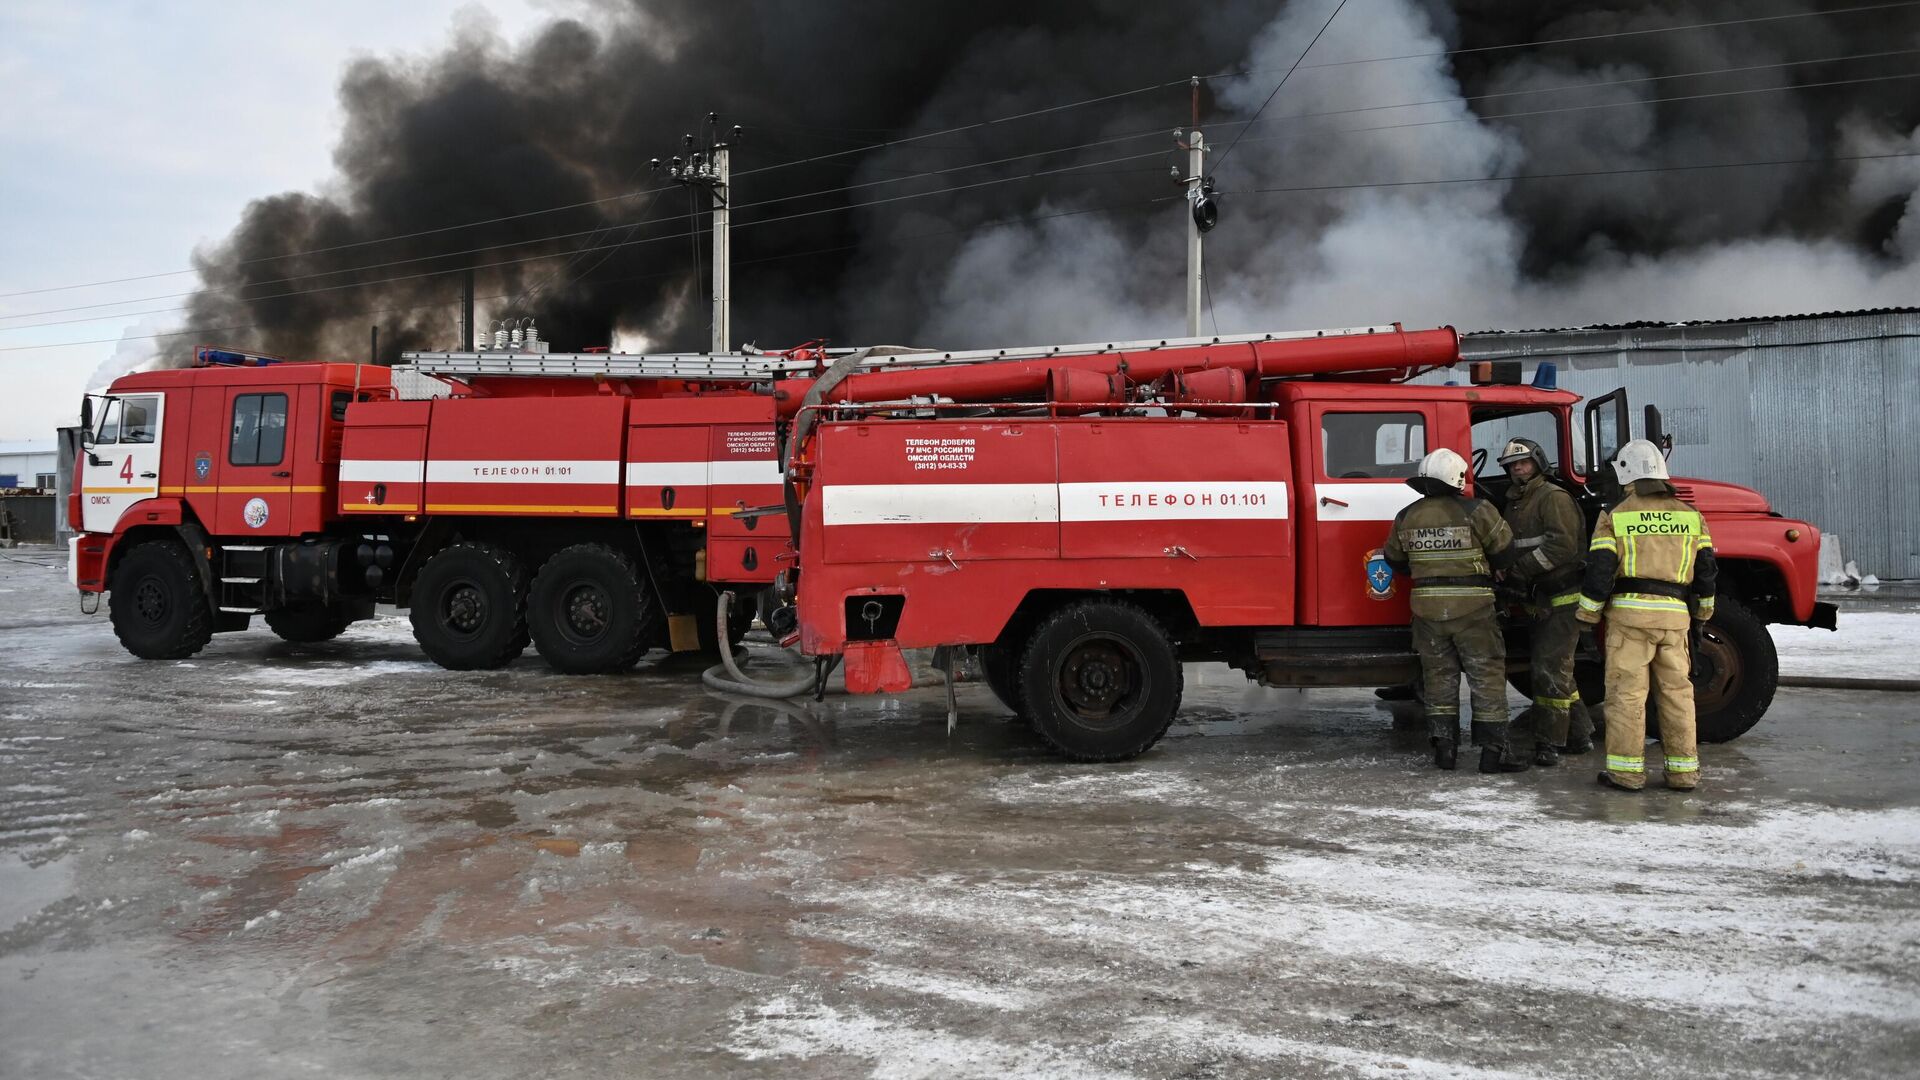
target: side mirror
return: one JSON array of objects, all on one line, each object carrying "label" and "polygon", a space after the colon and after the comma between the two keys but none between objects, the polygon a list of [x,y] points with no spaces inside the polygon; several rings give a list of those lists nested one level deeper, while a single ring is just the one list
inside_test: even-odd
[{"label": "side mirror", "polygon": [[92,397],[84,394],[80,414],[81,444],[86,447],[92,444],[93,432],[93,412]]},{"label": "side mirror", "polygon": [[1672,436],[1664,432],[1661,413],[1655,405],[1649,404],[1644,407],[1644,430],[1646,439],[1661,449],[1663,455],[1670,458],[1673,446]]}]

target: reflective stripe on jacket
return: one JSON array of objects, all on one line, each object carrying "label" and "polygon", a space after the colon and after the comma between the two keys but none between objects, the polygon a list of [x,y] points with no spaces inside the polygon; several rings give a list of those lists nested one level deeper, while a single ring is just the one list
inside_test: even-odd
[{"label": "reflective stripe on jacket", "polygon": [[1493,601],[1493,569],[1504,569],[1514,558],[1511,529],[1489,503],[1456,495],[1429,495],[1407,506],[1395,517],[1383,553],[1390,566],[1412,578],[1411,603],[1413,614],[1430,620],[1454,619],[1490,607]]},{"label": "reflective stripe on jacket", "polygon": [[1667,482],[1642,480],[1634,483],[1634,492],[1598,520],[1589,546],[1587,570],[1579,603],[1588,613],[1606,609],[1609,617],[1628,625],[1672,629],[1685,628],[1691,618],[1711,619],[1717,574],[1709,531],[1702,515],[1692,506],[1674,496]]}]

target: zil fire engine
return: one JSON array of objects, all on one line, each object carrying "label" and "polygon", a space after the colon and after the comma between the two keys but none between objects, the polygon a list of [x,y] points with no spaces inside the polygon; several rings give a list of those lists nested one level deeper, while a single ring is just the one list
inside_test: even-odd
[{"label": "zil fire engine", "polygon": [[[1522,433],[1553,449],[1559,481],[1578,493],[1591,520],[1610,495],[1608,470],[1581,471],[1573,462],[1604,462],[1630,434],[1624,390],[1590,401],[1576,421],[1577,395],[1556,389],[1551,363],[1522,386],[1518,364],[1476,366],[1470,385],[1427,385],[1410,380],[1460,361],[1455,332],[1386,326],[1301,334],[1116,344],[902,358],[906,370],[824,376],[782,410],[798,410],[789,475],[796,489],[799,560],[775,588],[797,598],[801,652],[842,662],[849,692],[897,691],[912,684],[903,648],[972,647],[994,693],[1062,754],[1090,761],[1135,756],[1160,739],[1180,706],[1183,661],[1222,660],[1266,686],[1396,685],[1414,678],[1406,591],[1379,556],[1390,521],[1416,494],[1404,483],[1428,449],[1446,445],[1471,456],[1476,493],[1498,503],[1508,482],[1487,451]],[[1779,515],[1753,490],[1701,480],[1677,480],[1680,493],[1708,516],[1723,577],[1720,602],[1695,657],[1700,737],[1727,741],[1752,727],[1770,705],[1778,672],[1767,622],[1834,626],[1833,607],[1814,601],[1819,531]],[[1589,652],[1579,665],[1583,698],[1601,700],[1598,657]],[[1523,686],[1526,650],[1513,641],[1513,679]],[[1648,409],[1648,436],[1660,439],[1657,409]]]}]

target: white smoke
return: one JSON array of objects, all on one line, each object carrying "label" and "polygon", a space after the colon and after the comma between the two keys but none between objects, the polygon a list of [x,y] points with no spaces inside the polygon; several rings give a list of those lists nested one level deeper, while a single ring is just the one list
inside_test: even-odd
[{"label": "white smoke", "polygon": [[172,329],[171,324],[148,317],[126,326],[112,354],[100,364],[89,378],[86,388],[87,393],[103,390],[120,376],[139,371],[153,370],[168,366],[165,360],[166,338],[156,336]]},{"label": "white smoke", "polygon": [[[1843,206],[1821,208],[1823,222],[1861,221],[1891,200],[1905,200],[1904,217],[1885,251],[1868,252],[1841,235],[1809,237],[1786,226],[1796,192],[1789,179],[1758,168],[1574,180],[1564,193],[1581,215],[1637,213],[1674,240],[1659,255],[1627,254],[1589,240],[1569,268],[1538,276],[1527,270],[1528,227],[1511,203],[1557,197],[1554,179],[1226,195],[1221,227],[1206,237],[1212,310],[1202,313],[1203,333],[1400,322],[1476,329],[1722,318],[1913,304],[1920,298],[1920,158],[1859,163]],[[1739,99],[1731,122],[1768,126],[1761,134],[1688,128],[1660,133],[1652,99],[1669,92],[1646,82],[1504,101],[1490,112],[1614,101],[1625,105],[1522,123],[1479,120],[1443,56],[1387,63],[1299,69],[1229,153],[1235,126],[1219,128],[1210,165],[1223,191],[1653,167],[1717,161],[1810,158],[1820,154],[1807,117],[1757,97]],[[994,229],[969,239],[946,269],[920,340],[948,345],[1168,335],[1183,326],[1184,204],[1167,204],[1160,229],[1141,241],[1103,214],[1062,217]],[[1309,61],[1443,52],[1449,48],[1424,8],[1407,0],[1351,1],[1318,42]],[[1219,87],[1220,100],[1242,117],[1252,116],[1331,13],[1335,0],[1295,0],[1251,42],[1243,64],[1252,74]],[[1525,60],[1493,79],[1492,92],[1638,78],[1648,73],[1632,63],[1586,67]],[[1920,150],[1920,132],[1896,132],[1854,116],[1824,144],[1843,156]],[[1666,183],[1712,185],[1682,201],[1666,197]],[[1434,104],[1327,116],[1303,116],[1406,102]],[[1711,221],[1717,199],[1728,221]]]}]

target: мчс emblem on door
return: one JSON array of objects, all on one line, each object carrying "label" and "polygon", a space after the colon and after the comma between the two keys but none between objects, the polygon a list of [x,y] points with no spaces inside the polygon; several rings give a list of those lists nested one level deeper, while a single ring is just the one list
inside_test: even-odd
[{"label": "\u043c\u0447\u0441 emblem on door", "polygon": [[210,454],[203,452],[196,456],[194,463],[194,469],[197,480],[206,481],[210,476],[212,461]]},{"label": "\u043c\u0447\u0441 emblem on door", "polygon": [[1394,571],[1385,558],[1383,549],[1377,548],[1368,552],[1364,560],[1367,594],[1373,600],[1387,600],[1395,594],[1396,586]]},{"label": "\u043c\u0447\u0441 emblem on door", "polygon": [[258,497],[248,500],[243,509],[243,519],[248,527],[256,529],[262,528],[267,522],[269,517],[269,507],[266,501]]}]

